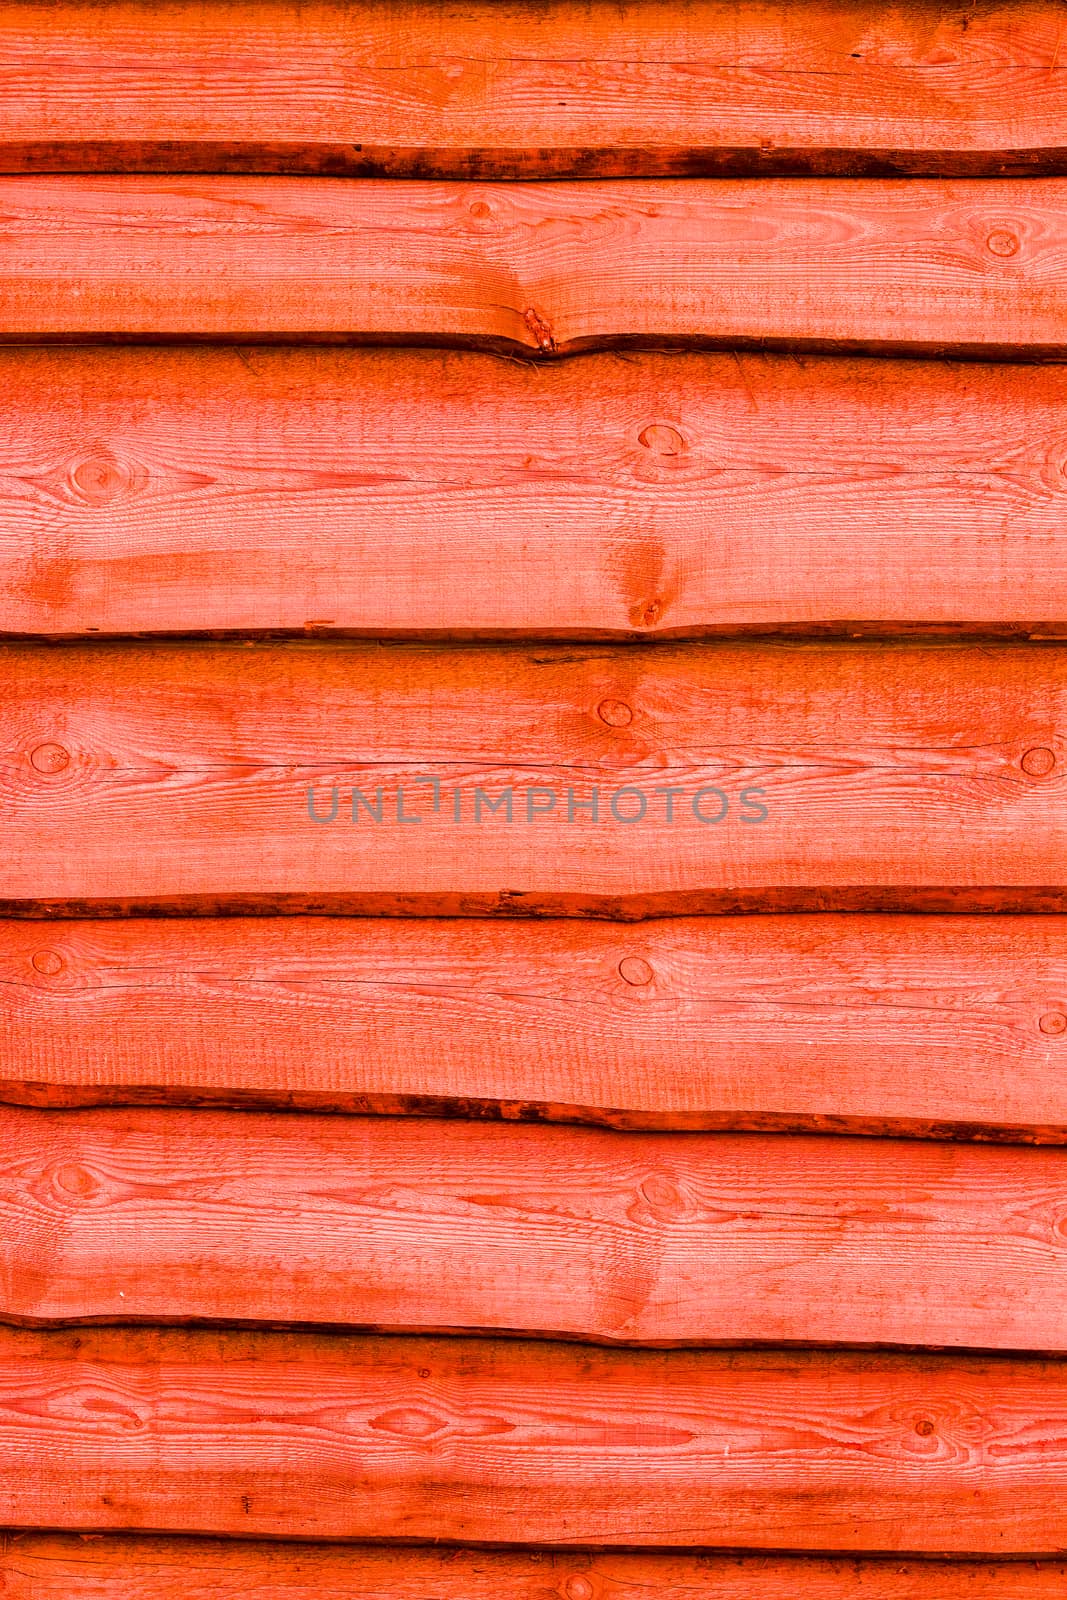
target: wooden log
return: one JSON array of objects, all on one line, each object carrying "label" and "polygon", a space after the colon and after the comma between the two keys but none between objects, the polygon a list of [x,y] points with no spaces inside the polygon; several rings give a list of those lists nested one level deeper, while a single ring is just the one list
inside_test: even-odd
[{"label": "wooden log", "polygon": [[686,180],[622,183],[469,184],[276,177],[29,176],[0,178],[0,339],[325,340],[475,345],[547,356],[621,342],[846,349],[1061,359],[1067,349],[1067,178],[1016,181]]},{"label": "wooden log", "polygon": [[356,1600],[497,1600],[502,1593],[520,1600],[678,1600],[793,1600],[799,1592],[816,1600],[1027,1600],[1059,1600],[1067,1575],[1063,1562],[994,1562],[659,1553],[516,1552],[454,1548],[354,1546],[253,1541],[32,1533],[10,1534],[0,1546],[0,1568],[6,1600],[205,1600],[320,1600],[323,1593]]},{"label": "wooden log", "polygon": [[19,1470],[0,1479],[0,1516],[7,1527],[417,1542],[881,1552],[1058,1557],[1064,1542],[1063,1478],[1067,1467],[1067,1364],[1028,1359],[796,1352],[637,1351],[510,1341],[127,1329],[46,1332],[0,1331],[0,1436]]},{"label": "wooden log", "polygon": [[1063,909],[1067,829],[1063,731],[1067,718],[1067,650],[1055,645],[775,645],[444,648],[311,642],[269,645],[5,646],[0,650],[0,809],[6,852],[0,871],[0,911],[273,910],[624,915],[802,907]]},{"label": "wooden log", "polygon": [[7,1107],[0,1114],[0,1319],[29,1327],[107,1321],[352,1327],[392,1332],[521,1334],[659,1346],[793,1343],[1067,1352],[1067,1208],[1064,1151],[859,1139],[717,1134],[667,1136],[575,1128],[188,1110],[51,1112]]},{"label": "wooden log", "polygon": [[6,170],[292,171],[462,177],[792,172],[993,174],[1065,169],[1059,11],[1049,0],[1002,0],[976,10],[965,5],[880,7],[872,0],[812,1],[783,8],[767,3],[549,3],[536,7],[483,0],[437,7],[423,0],[293,4],[73,3],[38,5],[9,0],[0,14],[0,162]]},{"label": "wooden log", "polygon": [[0,923],[0,1099],[44,1106],[154,1103],[567,1120],[649,1129],[777,1129],[1067,1142],[1067,921],[1059,916],[970,917],[817,915],[655,920],[628,927],[586,920],[247,918]]},{"label": "wooden log", "polygon": [[0,631],[31,635],[275,632],[572,637],[686,636],[748,630],[903,632],[920,628],[1047,635],[1067,631],[1067,555],[1062,530],[1067,482],[1065,369],[725,353],[592,354],[571,362],[516,365],[476,352],[312,349],[0,348]]}]

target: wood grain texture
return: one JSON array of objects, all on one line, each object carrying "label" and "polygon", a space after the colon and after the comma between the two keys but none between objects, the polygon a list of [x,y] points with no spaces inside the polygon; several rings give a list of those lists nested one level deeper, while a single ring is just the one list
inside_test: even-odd
[{"label": "wood grain texture", "polygon": [[815,915],[654,920],[627,926],[584,920],[253,918],[0,922],[0,1099],[45,1106],[111,1103],[199,1104],[599,1122],[626,1128],[819,1130],[1067,1142],[1067,920],[1061,917]]},{"label": "wood grain texture", "polygon": [[7,851],[0,869],[0,907],[11,910],[227,909],[635,915],[751,907],[917,904],[927,911],[969,899],[1000,909],[1060,909],[1067,834],[1063,729],[1067,716],[1067,649],[1050,645],[871,644],[449,648],[306,641],[278,644],[4,646],[0,653],[0,812]]},{"label": "wood grain texture", "polygon": [[417,1542],[790,1550],[1058,1556],[1064,1543],[1064,1479],[1067,1474],[1067,1364],[1022,1358],[797,1352],[626,1351],[514,1341],[126,1329],[37,1332],[0,1332],[0,1443],[21,1470],[0,1480],[0,1513],[6,1526]]},{"label": "wood grain texture", "polygon": [[1059,9],[1051,1],[881,8],[871,0],[811,0],[785,8],[766,3],[546,3],[535,8],[512,3],[308,3],[31,4],[8,0],[0,14],[0,163],[9,170],[97,169],[279,171],[462,176],[624,176],[775,171],[999,173],[1065,169]]},{"label": "wood grain texture", "polygon": [[1067,628],[1067,372],[1062,368],[725,353],[590,354],[576,361],[519,365],[477,352],[314,349],[142,349],[0,349],[0,631],[33,635],[296,631],[434,636],[643,637],[762,629],[880,631],[945,628],[1061,635]]},{"label": "wood grain texture", "polygon": [[746,1134],[641,1134],[591,1129],[196,1110],[51,1111],[0,1109],[0,1319],[23,1325],[131,1322],[352,1327],[385,1332],[527,1334],[640,1345],[794,1344],[1067,1351],[1067,1151],[880,1140]]},{"label": "wood grain texture", "polygon": [[0,1541],[0,1569],[5,1600],[257,1600],[411,1600],[498,1600],[502,1593],[520,1600],[705,1600],[793,1600],[801,1593],[815,1600],[1034,1600],[1060,1600],[1067,1575],[1063,1562],[969,1562],[959,1561],[658,1553],[512,1552],[455,1548],[367,1547],[235,1540],[17,1533]]},{"label": "wood grain texture", "polygon": [[1010,181],[692,180],[620,183],[477,184],[271,177],[29,176],[0,178],[0,339],[325,340],[475,345],[549,355],[610,344],[671,342],[1060,358],[1067,349],[1067,178]]}]

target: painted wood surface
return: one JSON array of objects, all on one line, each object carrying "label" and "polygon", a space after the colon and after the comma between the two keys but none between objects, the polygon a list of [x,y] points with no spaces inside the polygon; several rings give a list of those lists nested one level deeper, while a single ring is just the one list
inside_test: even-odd
[{"label": "painted wood surface", "polygon": [[337,1326],[391,1331],[526,1334],[648,1345],[770,1344],[914,1346],[1067,1352],[1067,1152],[903,1141],[743,1134],[663,1135],[574,1128],[192,1110],[51,1111],[0,1109],[0,1318],[28,1326],[91,1321]]},{"label": "painted wood surface", "polygon": [[[44,1104],[0,1109],[0,1319],[0,1373],[0,1588],[17,1596],[361,1593],[394,1600],[631,1600],[637,1596],[1035,1595],[1062,1588],[1067,1377],[1065,1295],[1063,1150],[827,1137],[829,1130],[1061,1141],[1060,1038],[1067,1038],[1061,918],[760,918],[589,925],[580,917],[798,907],[1063,910],[1064,651],[1038,645],[632,647],[634,638],[768,629],[1062,634],[1060,373],[854,361],[850,353],[1062,360],[1067,348],[1067,187],[1058,12],[1029,0],[941,12],[842,5],[510,6],[168,4],[78,5],[0,6],[0,174],[0,341],[199,343],[201,350],[7,350],[0,361],[0,625],[9,635],[343,632],[420,637],[424,644],[12,646],[0,653],[0,905],[12,916],[118,912],[117,922],[15,921],[0,927],[0,1095]],[[123,921],[133,910],[569,914],[573,923],[358,923],[346,918]],[[816,1130],[794,1135],[523,1126],[524,1120]],[[443,647],[477,634],[602,639],[602,647]],[[261,344],[471,346],[487,352],[263,350]],[[78,1098],[187,1101],[162,1108],[45,1109]],[[472,1120],[309,1115],[310,1108],[459,1114]],[[100,1321],[218,1326],[52,1328]]]},{"label": "painted wood surface", "polygon": [[812,1],[783,8],[767,3],[602,4],[428,3],[296,4],[28,4],[10,0],[0,12],[0,162],[7,171],[94,168],[342,172],[461,176],[644,175],[767,171],[989,173],[1065,169],[1060,12],[1052,2],[880,7],[871,0]]},{"label": "painted wood surface", "polygon": [[410,635],[653,636],[754,629],[888,631],[926,628],[1061,633],[1067,628],[1067,373],[1061,368],[724,353],[610,353],[564,363],[519,365],[473,351],[258,349],[0,349],[0,631],[46,635],[302,631]]},{"label": "painted wood surface", "polygon": [[155,1102],[601,1122],[623,1127],[801,1129],[1065,1142],[1067,1131],[1067,923],[1061,916],[813,916],[674,918],[623,926],[587,920],[255,918],[0,922],[0,1099],[43,1106]]},{"label": "painted wood surface", "polygon": [[1057,1556],[1064,1544],[1063,1480],[1067,1467],[1067,1365],[1027,1358],[797,1352],[626,1351],[541,1342],[129,1329],[42,1333],[8,1329],[0,1332],[0,1441],[21,1470],[0,1480],[0,1516],[6,1526],[321,1538],[592,1546],[658,1547]]},{"label": "painted wood surface", "polygon": [[1062,357],[1067,347],[1067,177],[1016,181],[691,180],[621,183],[478,184],[271,177],[21,176],[0,179],[0,339],[309,339],[482,345],[543,355],[635,341],[875,349],[883,351]]},{"label": "painted wood surface", "polygon": [[976,1562],[874,1558],[839,1558],[641,1553],[536,1552],[301,1544],[276,1542],[17,1532],[0,1541],[0,1571],[9,1600],[176,1600],[319,1600],[326,1593],[334,1600],[498,1600],[502,1593],[520,1600],[714,1600],[794,1600],[799,1593],[817,1600],[1051,1600],[1060,1600],[1067,1577],[1063,1562]]},{"label": "painted wood surface", "polygon": [[1056,645],[871,644],[445,648],[306,641],[282,644],[7,646],[0,651],[0,810],[7,853],[0,868],[0,903],[10,909],[258,909],[640,914],[758,907],[917,904],[927,911],[974,899],[1000,909],[1061,909],[1067,830],[1062,728],[1067,717],[1067,651]]}]

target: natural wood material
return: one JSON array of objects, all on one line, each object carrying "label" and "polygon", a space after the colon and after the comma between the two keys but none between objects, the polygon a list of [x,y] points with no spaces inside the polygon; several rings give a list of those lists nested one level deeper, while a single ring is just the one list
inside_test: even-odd
[{"label": "natural wood material", "polygon": [[609,344],[658,342],[1061,357],[1067,352],[1067,178],[1009,181],[693,180],[623,183],[478,184],[271,177],[22,177],[0,178],[0,339],[310,339],[483,345],[548,355]]},{"label": "natural wood material", "polygon": [[518,1333],[648,1345],[779,1344],[917,1346],[1067,1353],[1067,1151],[745,1134],[672,1135],[382,1118],[361,1119],[196,1110],[55,1111],[0,1109],[0,1319],[30,1325],[101,1321],[300,1324],[400,1331]]},{"label": "natural wood material", "polygon": [[503,1593],[515,1600],[698,1600],[794,1600],[801,1594],[812,1600],[1059,1600],[1067,1583],[1067,1567],[1061,1562],[967,1562],[959,1561],[656,1553],[512,1552],[455,1548],[344,1546],[251,1541],[30,1533],[17,1533],[0,1545],[0,1572],[5,1600],[196,1600],[374,1600],[498,1600]]},{"label": "natural wood material", "polygon": [[247,918],[0,923],[0,1099],[47,1106],[152,1102],[579,1120],[650,1129],[787,1128],[1067,1142],[1067,921],[1062,917],[814,915],[652,920],[635,927],[581,920]]},{"label": "natural wood material", "polygon": [[1067,650],[1058,645],[774,645],[443,648],[307,641],[282,644],[4,646],[0,651],[0,810],[6,853],[0,868],[0,910],[228,909],[625,914],[806,906],[916,904],[929,911],[975,900],[996,909],[1063,909],[1067,816],[1063,728],[1067,722]]},{"label": "natural wood material", "polygon": [[511,1341],[127,1329],[50,1332],[0,1331],[0,1441],[19,1469],[0,1478],[0,1517],[7,1527],[214,1533],[227,1535],[581,1546],[706,1547],[1057,1556],[1064,1543],[1063,1481],[1067,1470],[1067,1364],[1027,1359],[804,1352],[638,1351]]},{"label": "natural wood material", "polygon": [[1067,369],[728,353],[592,354],[571,362],[516,365],[484,353],[377,349],[141,349],[0,348],[0,631],[42,635],[296,631],[408,635],[653,636],[765,629],[905,632],[916,627],[1047,634],[1067,631]]},{"label": "natural wood material", "polygon": [[7,170],[128,169],[301,171],[463,176],[639,175],[776,171],[997,173],[1064,169],[1063,58],[1059,50],[1060,12],[1051,2],[880,6],[872,0],[809,0],[791,5],[628,0],[625,4],[419,3],[224,3],[25,3],[9,0],[0,14],[0,166]]}]

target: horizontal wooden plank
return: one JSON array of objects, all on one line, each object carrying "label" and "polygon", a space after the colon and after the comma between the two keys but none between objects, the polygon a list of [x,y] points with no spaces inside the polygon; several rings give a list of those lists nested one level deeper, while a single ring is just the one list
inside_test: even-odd
[{"label": "horizontal wooden plank", "polygon": [[0,1117],[0,1320],[39,1326],[93,1321],[333,1326],[393,1331],[528,1334],[646,1345],[797,1344],[960,1348],[1064,1353],[1067,1348],[1067,1151],[813,1136],[625,1133],[595,1129],[194,1110],[47,1111],[7,1107]]},{"label": "horizontal wooden plank", "polygon": [[0,650],[0,810],[6,850],[0,869],[0,910],[233,909],[639,914],[758,907],[915,904],[929,910],[976,901],[1002,909],[1063,909],[1067,818],[1063,729],[1067,716],[1067,650],[1057,645],[750,644],[460,648],[309,641],[279,644],[3,646]]},{"label": "horizontal wooden plank", "polygon": [[1067,492],[1067,372],[1064,368],[725,353],[591,354],[571,362],[516,365],[483,353],[376,349],[0,348],[0,631],[33,635],[304,631],[402,635],[673,636],[755,629],[905,632],[916,627],[1030,633],[1067,632],[1067,557],[1062,531]]},{"label": "horizontal wooden plank", "polygon": [[0,1331],[0,1441],[21,1469],[0,1479],[0,1516],[6,1526],[264,1536],[516,1544],[1059,1556],[1064,1542],[1063,1480],[1067,1467],[1067,1364],[1023,1358],[796,1352],[626,1351],[541,1342],[129,1329],[46,1332]]},{"label": "horizontal wooden plank", "polygon": [[813,915],[651,920],[636,926],[581,920],[255,918],[0,922],[0,1099],[27,1104],[173,1103],[584,1121],[651,1129],[796,1129],[1067,1142],[1067,921],[1062,917]]},{"label": "horizontal wooden plank", "polygon": [[297,1544],[255,1541],[17,1532],[0,1545],[0,1570],[8,1600],[175,1600],[321,1600],[322,1594],[360,1600],[496,1600],[503,1592],[521,1600],[742,1600],[792,1600],[799,1593],[821,1600],[1060,1600],[1067,1575],[1063,1562],[990,1562],[708,1554],[541,1552]]},{"label": "horizontal wooden plank", "polygon": [[768,3],[548,3],[535,7],[484,0],[440,6],[421,0],[346,4],[136,3],[31,4],[8,0],[0,14],[0,161],[7,170],[112,169],[240,170],[467,176],[643,175],[774,171],[988,173],[1065,169],[1059,10],[1048,0],[1009,0],[980,7],[900,5],[888,10],[871,0],[813,1],[782,8]]},{"label": "horizontal wooden plank", "polygon": [[270,177],[20,176],[0,178],[0,339],[309,339],[481,345],[548,355],[631,341],[1061,357],[1067,349],[1067,177],[1018,181],[690,180],[620,183],[477,184]]}]

